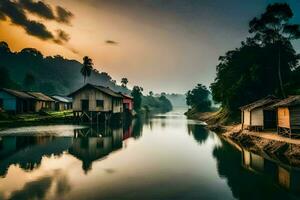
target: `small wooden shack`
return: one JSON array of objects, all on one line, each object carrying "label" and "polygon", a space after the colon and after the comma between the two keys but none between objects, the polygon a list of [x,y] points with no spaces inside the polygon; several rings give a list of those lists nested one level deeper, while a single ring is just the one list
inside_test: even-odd
[{"label": "small wooden shack", "polygon": [[73,101],[72,105],[74,114],[76,118],[78,117],[80,118],[84,115],[88,117],[90,121],[91,120],[101,114],[104,114],[105,117],[109,117],[113,114],[119,114],[123,112],[123,96],[117,93],[106,87],[99,86],[90,84],[86,84],[86,85],[75,91],[67,97],[72,97]]},{"label": "small wooden shack", "polygon": [[53,96],[50,97],[55,100],[55,110],[58,111],[68,110],[72,109],[72,100],[71,98],[57,95]]},{"label": "small wooden shack", "polygon": [[300,135],[300,95],[296,95],[298,96],[291,96],[273,105],[272,107],[277,108],[278,128],[278,134],[279,134],[291,137],[299,137]]},{"label": "small wooden shack", "polygon": [[0,91],[0,106],[1,110],[3,110],[7,112],[19,113],[34,112],[35,98],[28,94],[24,92],[10,89],[5,88],[1,88]]},{"label": "small wooden shack", "polygon": [[119,93],[122,95],[123,99],[123,111],[125,112],[129,112],[130,114],[133,110],[133,103],[134,105],[133,101],[133,97],[130,96],[122,93]]},{"label": "small wooden shack", "polygon": [[35,98],[36,101],[35,106],[35,112],[39,112],[39,111],[44,109],[47,110],[54,110],[55,102],[52,98],[40,92],[27,92],[27,94],[28,94]]},{"label": "small wooden shack", "polygon": [[254,130],[258,131],[260,130],[276,128],[276,113],[275,109],[271,109],[267,107],[278,102],[279,101],[276,97],[272,96],[268,96],[264,98],[256,101],[250,104],[244,106],[240,108],[242,116],[241,117],[242,129]]}]

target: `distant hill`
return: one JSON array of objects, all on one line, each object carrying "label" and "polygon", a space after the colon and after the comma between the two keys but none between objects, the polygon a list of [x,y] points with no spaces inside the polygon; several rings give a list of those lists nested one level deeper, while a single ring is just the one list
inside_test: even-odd
[{"label": "distant hill", "polygon": [[[57,94],[65,95],[77,89],[83,85],[83,78],[80,72],[82,65],[79,61],[66,59],[59,55],[55,56],[45,56],[35,48],[27,48],[23,49],[19,52],[12,52],[6,42],[0,42],[0,69],[1,71],[0,78],[10,78],[8,85],[4,83],[0,86],[12,87],[16,89],[29,90],[35,90],[43,92],[50,95]],[[129,94],[131,90],[117,85],[110,75],[105,72],[99,72],[94,70],[88,80],[87,82],[108,87],[116,91]]]}]

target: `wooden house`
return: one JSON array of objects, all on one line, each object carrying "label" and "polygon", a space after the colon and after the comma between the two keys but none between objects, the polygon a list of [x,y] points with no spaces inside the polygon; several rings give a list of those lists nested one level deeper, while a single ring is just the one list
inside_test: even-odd
[{"label": "wooden house", "polygon": [[277,108],[277,115],[278,121],[277,119],[278,127],[278,133],[287,136],[291,137],[293,136],[295,137],[300,136],[300,95],[296,95],[298,96],[291,96],[277,103],[272,106],[273,108]]},{"label": "wooden house", "polygon": [[276,97],[272,96],[268,96],[264,98],[256,101],[250,104],[244,106],[240,108],[242,116],[241,117],[242,129],[256,130],[260,130],[276,128],[276,113],[275,109],[271,109],[267,107],[278,102],[279,101]]},{"label": "wooden house", "polygon": [[125,112],[129,112],[130,114],[133,110],[133,106],[134,102],[133,101],[133,97],[130,96],[125,94],[119,93],[122,95],[123,99],[123,111]]},{"label": "wooden house", "polygon": [[119,114],[123,112],[123,96],[117,93],[106,87],[89,84],[84,85],[84,86],[67,96],[72,97],[73,101],[72,107],[75,117],[79,117],[85,115],[91,120],[96,116],[103,114],[106,116],[110,116],[114,114]]},{"label": "wooden house", "polygon": [[55,100],[55,110],[58,111],[68,110],[72,109],[72,100],[71,98],[57,95],[53,96],[50,97]]},{"label": "wooden house", "polygon": [[0,91],[0,106],[1,110],[8,111],[6,112],[21,113],[32,112],[34,111],[35,99],[35,98],[28,94],[24,92],[10,89],[5,88],[1,88]]},{"label": "wooden house", "polygon": [[35,98],[36,101],[34,110],[36,111],[34,112],[39,112],[39,111],[44,109],[47,110],[54,110],[55,102],[53,99],[46,95],[40,92],[25,92]]}]

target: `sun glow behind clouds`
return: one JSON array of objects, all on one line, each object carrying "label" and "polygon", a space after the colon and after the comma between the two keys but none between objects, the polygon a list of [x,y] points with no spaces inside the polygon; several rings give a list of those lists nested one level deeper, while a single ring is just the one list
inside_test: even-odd
[{"label": "sun glow behind clouds", "polygon": [[[218,62],[218,57],[222,55],[228,50],[236,48],[247,35],[247,24],[250,19],[263,11],[268,2],[257,0],[242,3],[239,1],[233,0],[228,3],[203,0],[204,1],[181,1],[177,0],[167,1],[119,0],[101,1],[89,0],[84,1],[74,0],[46,0],[51,6],[59,5],[68,9],[74,14],[71,26],[56,23],[52,21],[44,22],[51,31],[63,29],[70,35],[70,39],[64,47],[48,41],[46,42],[27,35],[18,27],[9,25],[9,22],[0,22],[0,39],[7,41],[13,50],[19,50],[25,47],[33,47],[41,50],[43,54],[48,55],[60,54],[67,58],[81,60],[83,56],[88,55],[94,60],[95,66],[98,70],[108,72],[114,79],[119,80],[123,77],[128,77],[130,85],[141,85],[146,90],[173,92],[185,92],[199,82],[209,85],[215,77],[215,67]],[[76,49],[78,53],[71,52]]]}]

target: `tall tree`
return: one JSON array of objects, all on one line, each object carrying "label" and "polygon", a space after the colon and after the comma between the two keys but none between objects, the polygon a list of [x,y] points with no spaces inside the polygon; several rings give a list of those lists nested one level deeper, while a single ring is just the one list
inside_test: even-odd
[{"label": "tall tree", "polygon": [[128,79],[126,78],[122,78],[121,81],[122,87],[126,88],[128,83]]},{"label": "tall tree", "polygon": [[282,48],[288,44],[290,44],[290,40],[300,39],[300,26],[297,24],[291,24],[290,21],[293,17],[293,13],[290,7],[287,3],[274,3],[276,4],[269,5],[266,10],[259,18],[255,17],[255,18],[251,20],[249,24],[250,28],[249,32],[254,34],[254,38],[256,43],[265,46],[269,46],[272,48],[277,50],[277,57],[278,65],[277,63],[278,78],[280,86],[282,96],[285,97],[285,92],[283,84],[282,75],[281,56],[282,58]]},{"label": "tall tree", "polygon": [[86,56],[84,57],[83,58],[83,64],[81,70],[81,74],[83,75],[84,79],[84,85],[86,82],[86,78],[90,76],[93,69],[93,64],[92,59],[87,56]]},{"label": "tall tree", "polygon": [[202,112],[209,111],[211,108],[211,102],[209,98],[210,93],[206,86],[205,86],[201,84],[197,84],[197,86],[193,89],[187,92],[186,95],[186,103],[189,107],[190,106],[198,111]]},{"label": "tall tree", "polygon": [[134,86],[132,90],[131,95],[133,97],[134,105],[134,109],[135,111],[139,111],[141,107],[142,101],[142,96],[143,88],[138,86]]}]

